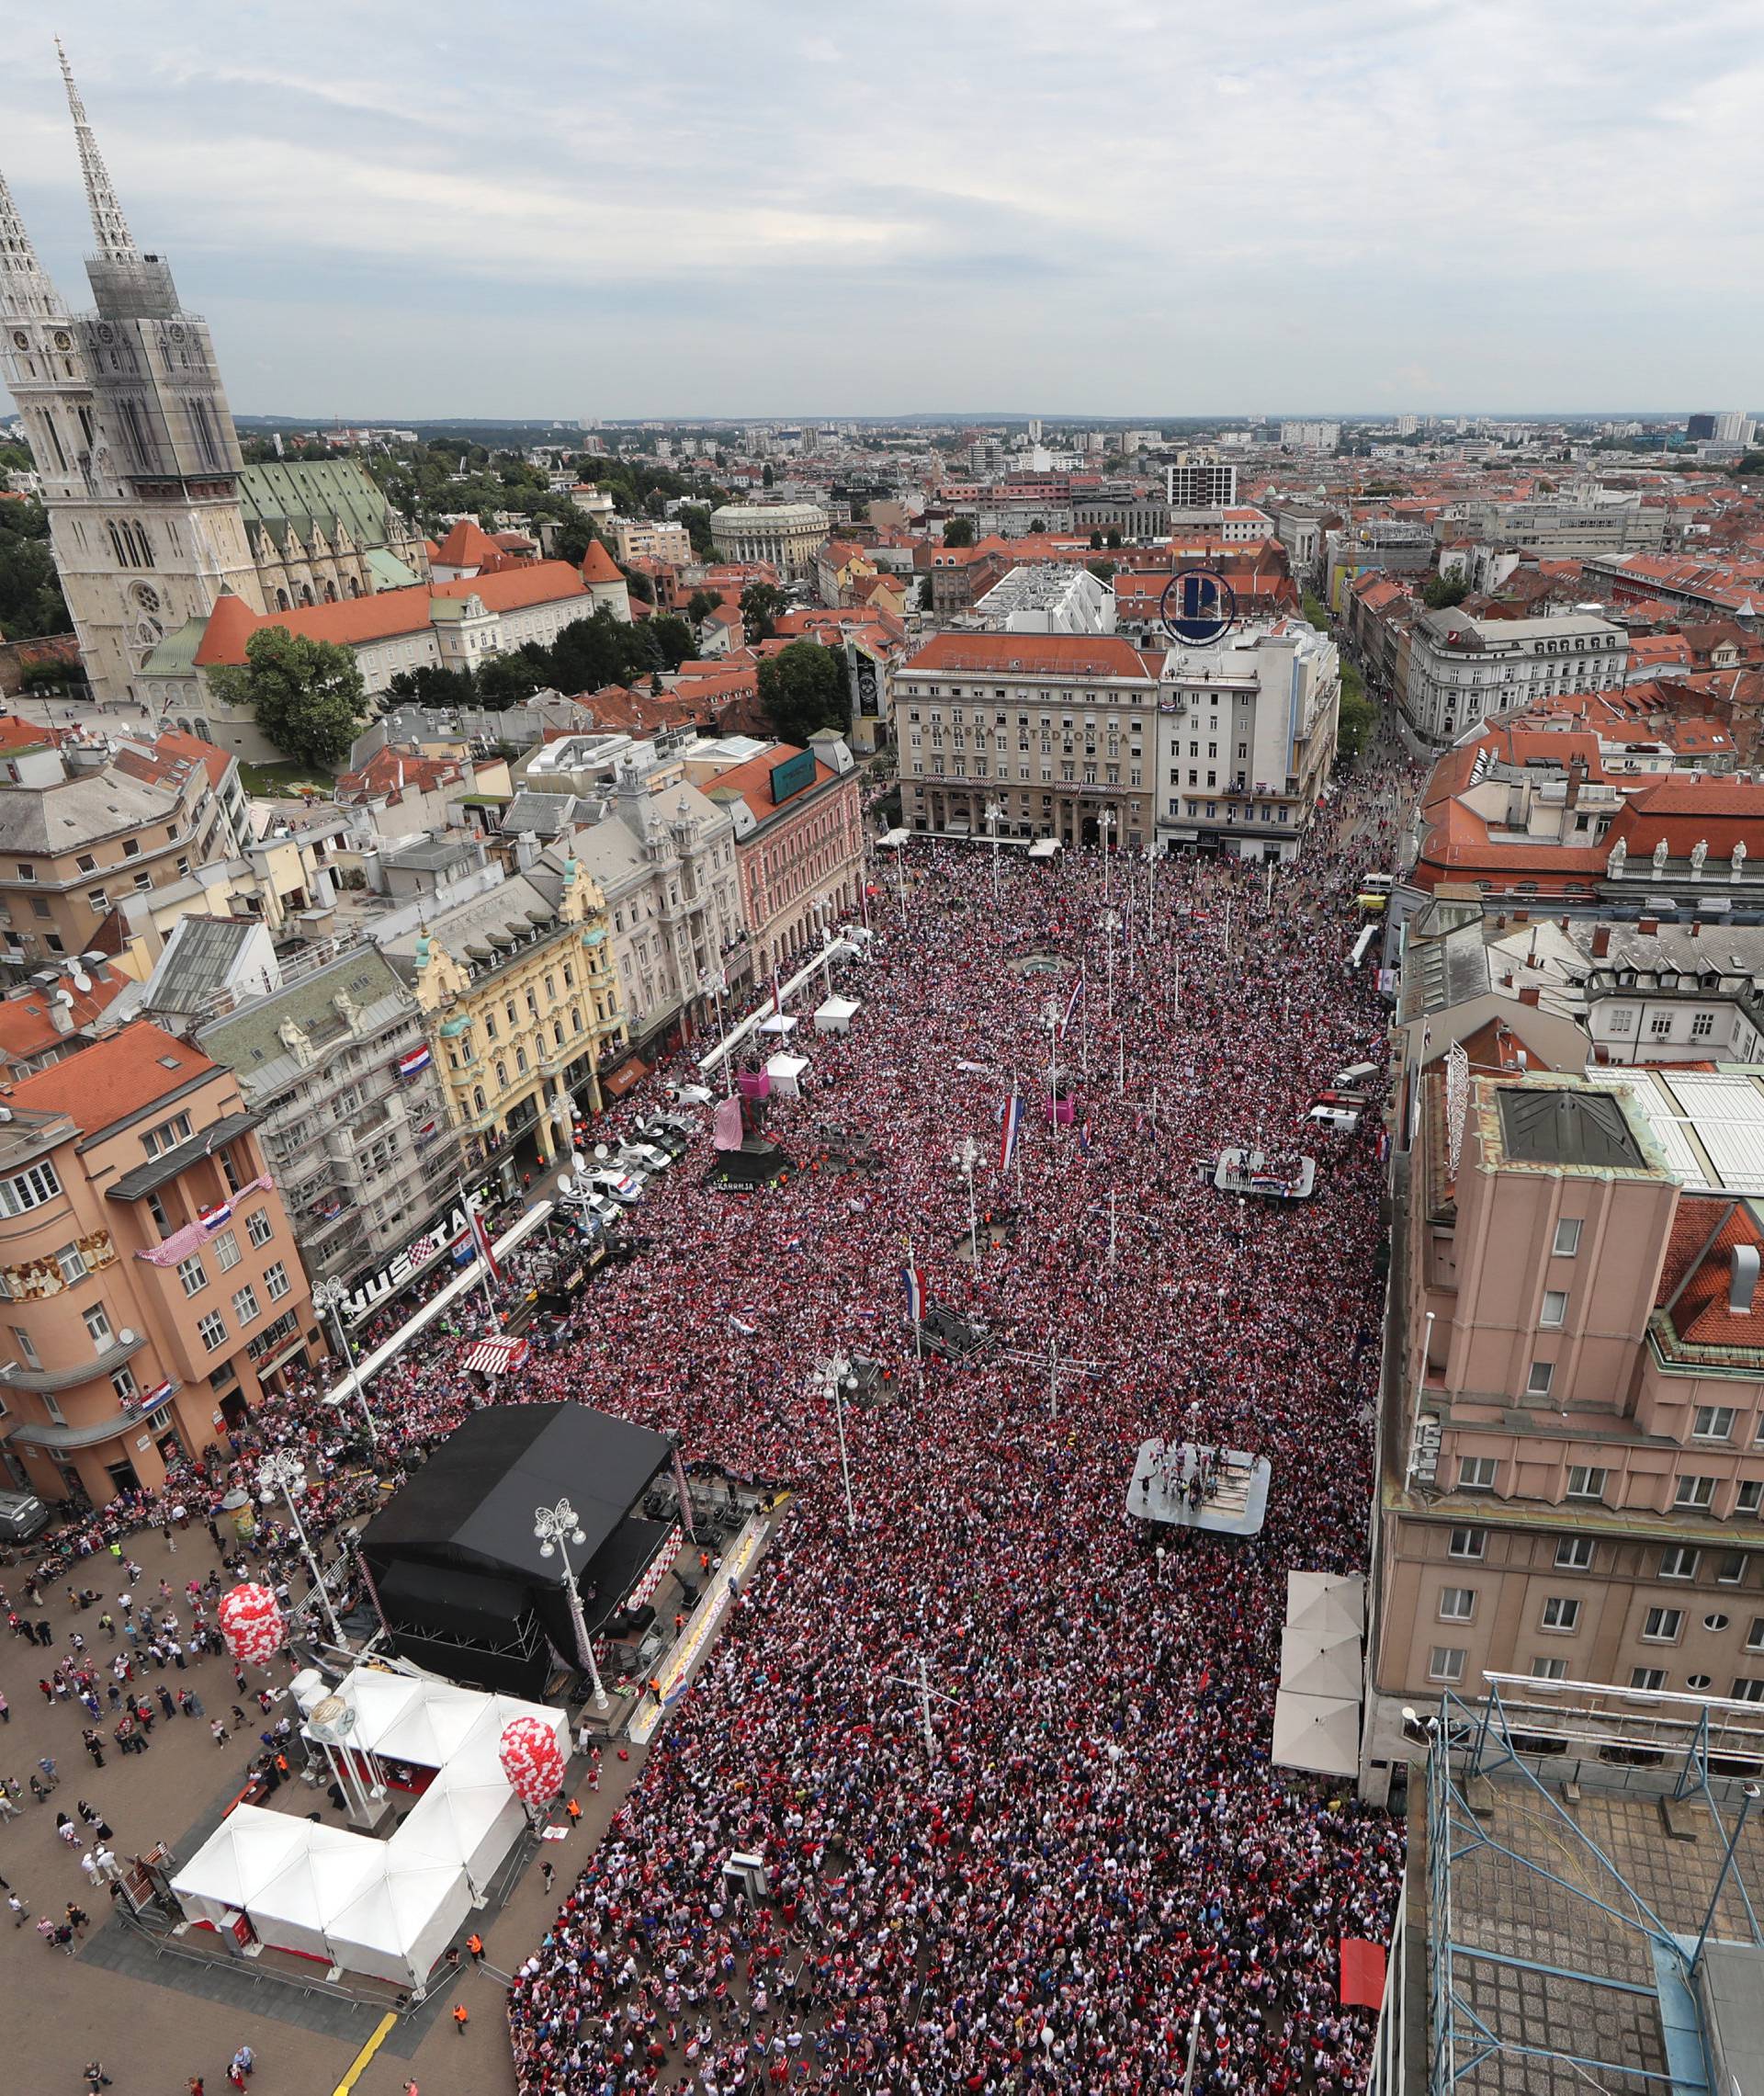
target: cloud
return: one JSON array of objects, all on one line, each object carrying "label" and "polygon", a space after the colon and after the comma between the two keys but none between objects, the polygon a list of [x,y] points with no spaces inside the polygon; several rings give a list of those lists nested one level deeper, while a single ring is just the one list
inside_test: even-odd
[{"label": "cloud", "polygon": [[[240,410],[300,412],[319,389],[345,412],[431,414],[887,412],[1001,402],[1094,414],[1208,413],[1295,406],[1614,407],[1746,400],[1764,296],[1752,269],[1764,179],[1752,0],[1709,0],[1688,15],[1636,0],[1267,0],[1236,39],[1193,0],[967,6],[905,0],[887,18],[831,19],[801,0],[684,0],[652,16],[535,1],[514,17],[435,0],[421,13],[310,0],[292,46],[285,10],[264,0],[157,0],[121,13],[102,0],[66,0],[64,32],[93,120],[137,233],[172,259],[191,307],[209,313]],[[46,258],[74,297],[80,232],[76,168],[48,37],[40,51],[14,38],[5,166]]]}]

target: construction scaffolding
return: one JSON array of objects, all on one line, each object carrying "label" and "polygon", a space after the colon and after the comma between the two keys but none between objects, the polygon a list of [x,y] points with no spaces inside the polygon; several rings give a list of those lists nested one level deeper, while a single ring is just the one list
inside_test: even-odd
[{"label": "construction scaffolding", "polygon": [[[1764,1766],[1764,1706],[1599,1684],[1488,1673],[1486,1694],[1474,1704],[1447,1693],[1438,1713],[1412,1726],[1426,1739],[1427,2068],[1429,2096],[1731,2096],[1764,2089],[1764,1943],[1757,1911],[1764,1894],[1764,1815],[1757,1808]],[[1420,2076],[1388,2074],[1379,2088],[1421,2087]],[[1402,1989],[1401,1954],[1392,1958],[1391,1988]]]}]

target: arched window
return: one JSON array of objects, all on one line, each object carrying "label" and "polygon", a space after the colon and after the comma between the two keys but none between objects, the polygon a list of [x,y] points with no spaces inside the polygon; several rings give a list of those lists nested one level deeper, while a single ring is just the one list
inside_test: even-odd
[{"label": "arched window", "polygon": [[525,1073],[528,1067],[526,1053],[524,1047],[516,1047],[516,1064],[517,1073]]},{"label": "arched window", "polygon": [[494,1066],[497,1083],[500,1089],[505,1089],[507,1085],[506,1067],[503,1060],[498,1059]]},{"label": "arched window", "polygon": [[353,575],[347,578],[347,587],[350,597],[355,598],[361,595],[359,581]]},{"label": "arched window", "polygon": [[475,1114],[481,1116],[486,1110],[486,1100],[484,1091],[481,1085],[473,1088],[472,1095]]},{"label": "arched window", "polygon": [[327,602],[337,602],[337,594],[335,583],[328,580],[325,584],[325,598]]},{"label": "arched window", "polygon": [[314,603],[311,585],[303,583],[300,587],[300,597],[301,606],[309,607]]},{"label": "arched window", "polygon": [[291,608],[288,595],[286,589],[278,588],[277,592],[277,609],[286,612]]}]

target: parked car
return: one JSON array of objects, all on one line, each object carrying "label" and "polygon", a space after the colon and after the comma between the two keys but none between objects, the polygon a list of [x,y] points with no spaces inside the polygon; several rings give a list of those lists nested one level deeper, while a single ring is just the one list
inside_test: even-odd
[{"label": "parked car", "polygon": [[658,1117],[636,1124],[635,1135],[641,1142],[652,1145],[665,1152],[671,1160],[677,1161],[688,1147],[688,1138],[672,1124]]},{"label": "parked car", "polygon": [[33,1493],[8,1490],[0,1492],[0,1541],[20,1543],[28,1541],[48,1525],[50,1515],[42,1501]]}]

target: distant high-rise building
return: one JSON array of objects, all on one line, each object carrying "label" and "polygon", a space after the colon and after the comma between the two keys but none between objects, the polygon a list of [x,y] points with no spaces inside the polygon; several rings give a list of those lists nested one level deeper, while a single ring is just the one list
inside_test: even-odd
[{"label": "distant high-rise building", "polygon": [[1281,424],[1280,443],[1282,450],[1333,454],[1340,448],[1340,426],[1339,422],[1315,421],[1288,422]]},{"label": "distant high-rise building", "polygon": [[1234,464],[1225,463],[1197,454],[1184,456],[1181,462],[1166,468],[1166,493],[1169,508],[1174,510],[1225,510],[1237,504],[1238,467]]},{"label": "distant high-rise building", "polygon": [[1030,418],[1027,427],[1028,437],[1031,444],[1039,445],[1042,439],[1044,424],[1041,418]]},{"label": "distant high-rise building", "polygon": [[1743,411],[1725,411],[1715,414],[1713,435],[1715,442],[1746,446],[1751,442],[1756,425],[1754,420]]},{"label": "distant high-rise building", "polygon": [[1419,426],[1418,417],[1412,414],[1400,414],[1396,418],[1396,432],[1400,436],[1407,436],[1416,434]]},{"label": "distant high-rise building", "polygon": [[1691,441],[1706,441],[1714,439],[1717,417],[1713,412],[1691,413],[1688,417],[1686,426],[1686,436]]}]

